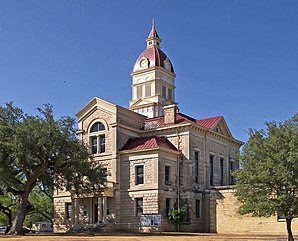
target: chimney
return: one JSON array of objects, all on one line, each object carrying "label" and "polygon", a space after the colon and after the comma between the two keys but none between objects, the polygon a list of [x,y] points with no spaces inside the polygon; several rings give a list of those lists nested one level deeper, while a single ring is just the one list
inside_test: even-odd
[{"label": "chimney", "polygon": [[167,124],[175,124],[176,122],[176,115],[178,111],[178,108],[176,104],[170,104],[172,105],[168,105],[163,107],[164,113],[164,123]]}]

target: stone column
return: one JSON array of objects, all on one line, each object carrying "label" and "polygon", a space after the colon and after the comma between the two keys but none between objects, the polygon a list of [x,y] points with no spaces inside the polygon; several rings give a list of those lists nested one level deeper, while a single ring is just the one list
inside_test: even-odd
[{"label": "stone column", "polygon": [[79,223],[79,200],[77,197],[75,200],[75,229],[78,229]]},{"label": "stone column", "polygon": [[107,198],[105,195],[103,198],[103,214],[102,221],[105,222],[106,222],[107,212]]},{"label": "stone column", "polygon": [[75,199],[73,198],[71,198],[71,206],[72,210],[71,215],[71,227],[74,227],[75,221],[75,210],[74,212],[75,208]]},{"label": "stone column", "polygon": [[101,196],[99,197],[98,198],[98,223],[102,222],[103,220],[103,197]]}]

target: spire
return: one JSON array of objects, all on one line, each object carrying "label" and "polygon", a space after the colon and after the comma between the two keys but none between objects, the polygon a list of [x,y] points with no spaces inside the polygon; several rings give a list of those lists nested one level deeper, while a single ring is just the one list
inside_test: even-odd
[{"label": "spire", "polygon": [[146,40],[147,44],[147,48],[155,47],[160,48],[160,44],[161,40],[159,37],[157,32],[155,28],[155,21],[153,18],[152,23],[152,27],[148,37]]}]

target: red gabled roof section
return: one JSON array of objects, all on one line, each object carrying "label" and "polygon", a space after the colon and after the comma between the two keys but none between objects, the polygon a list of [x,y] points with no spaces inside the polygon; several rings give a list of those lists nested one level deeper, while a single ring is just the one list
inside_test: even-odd
[{"label": "red gabled roof section", "polygon": [[161,147],[177,151],[177,149],[166,137],[162,137],[152,136],[154,137],[136,138],[130,138],[121,149],[120,151],[133,150],[138,150],[152,148]]},{"label": "red gabled roof section", "polygon": [[[164,122],[164,118],[163,116],[161,117],[149,118],[145,120],[145,130],[149,130],[158,128],[168,126],[170,126],[175,125],[173,124],[165,124]],[[175,124],[178,124],[187,123],[191,121],[193,122],[196,120],[192,118],[180,113],[177,113],[176,118],[176,122]]]},{"label": "red gabled roof section", "polygon": [[221,116],[217,116],[209,118],[201,119],[200,119],[197,120],[193,118],[181,113],[177,113],[176,118],[176,123],[174,124],[168,124],[166,125],[164,122],[164,117],[149,118],[145,120],[145,130],[149,130],[163,127],[168,126],[171,126],[176,124],[189,123],[195,123],[199,125],[208,129],[211,129],[215,127],[223,117]]},{"label": "red gabled roof section", "polygon": [[209,118],[208,118],[196,120],[196,123],[200,125],[209,129],[211,129],[215,127],[223,117],[224,116],[217,116]]}]

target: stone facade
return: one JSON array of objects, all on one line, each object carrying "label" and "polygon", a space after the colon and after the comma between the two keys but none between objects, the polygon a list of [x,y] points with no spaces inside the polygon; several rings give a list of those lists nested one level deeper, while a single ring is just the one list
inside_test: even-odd
[{"label": "stone facade", "polygon": [[[132,98],[129,109],[108,102],[95,97],[77,113],[78,123],[78,136],[80,141],[89,148],[94,160],[98,161],[107,173],[106,189],[100,193],[81,196],[75,196],[64,190],[54,190],[54,232],[65,232],[69,230],[102,230],[106,229],[129,230],[141,230],[140,223],[140,215],[156,214],[161,215],[161,224],[158,228],[162,231],[175,231],[176,225],[168,221],[167,214],[168,210],[173,207],[180,207],[185,208],[187,215],[185,222],[180,227],[180,231],[201,232],[251,232],[258,230],[265,233],[272,228],[278,228],[282,225],[274,219],[268,219],[240,218],[235,212],[237,205],[231,191],[218,188],[232,185],[235,181],[232,175],[232,170],[238,167],[238,158],[239,148],[243,143],[233,137],[223,117],[219,116],[203,119],[194,119],[178,111],[178,107],[175,101],[175,75],[173,67],[169,59],[160,49],[160,40],[153,25],[147,41],[147,48],[136,61],[132,75]],[[239,229],[239,220],[242,225]]]},{"label": "stone facade", "polygon": [[[239,215],[237,212],[239,205],[234,195],[234,190],[230,187],[223,187],[212,190],[212,196],[211,203],[212,203],[210,211],[211,217],[211,227],[210,231],[220,233],[251,234],[278,235],[286,235],[286,220],[278,220],[278,216],[273,216],[269,218],[263,218],[253,217],[250,215]],[[298,235],[298,220],[294,219],[292,223],[292,230],[294,235]]]}]

